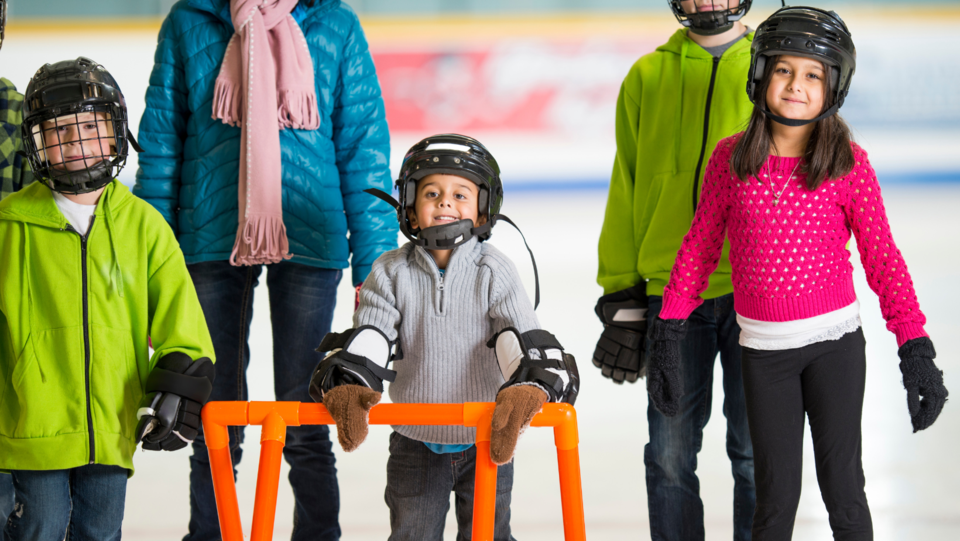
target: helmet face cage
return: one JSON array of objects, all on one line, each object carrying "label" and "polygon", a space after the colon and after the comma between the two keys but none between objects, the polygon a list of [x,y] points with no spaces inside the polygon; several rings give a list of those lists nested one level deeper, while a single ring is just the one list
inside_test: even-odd
[{"label": "helmet face cage", "polygon": [[[503,199],[503,191],[497,162],[485,147],[475,139],[457,134],[443,134],[424,139],[412,147],[404,159],[396,185],[400,207],[398,218],[402,229],[413,236],[419,233],[419,229],[412,227],[406,210],[415,208],[417,181],[431,174],[448,174],[463,177],[475,183],[479,187],[478,206],[479,214],[491,217],[499,213]],[[485,241],[491,235],[489,231],[481,237]]]},{"label": "helmet face cage", "polygon": [[785,55],[806,57],[821,61],[830,74],[828,87],[832,89],[832,102],[839,109],[848,93],[856,65],[856,53],[850,32],[837,14],[811,7],[787,7],[779,10],[760,25],[753,40],[751,65],[748,73],[747,94],[754,104],[765,108],[765,96],[759,95],[762,78],[768,61],[772,57]]},{"label": "helmet face cage", "polygon": [[124,99],[112,77],[104,68],[87,59],[79,58],[75,61],[67,61],[45,66],[38,71],[28,86],[24,102],[23,141],[28,160],[35,175],[59,192],[76,194],[94,191],[106,185],[118,174],[125,164],[128,148],[127,126],[128,120]]},{"label": "helmet face cage", "polygon": [[741,0],[738,6],[722,10],[699,12],[688,14],[683,8],[680,0],[667,0],[670,7],[678,21],[682,26],[693,29],[696,33],[703,35],[715,35],[727,31],[748,12],[753,0]]}]

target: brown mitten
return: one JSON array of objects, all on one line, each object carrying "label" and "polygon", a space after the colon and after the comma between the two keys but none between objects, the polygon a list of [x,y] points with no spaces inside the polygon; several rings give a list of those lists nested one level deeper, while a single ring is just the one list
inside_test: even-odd
[{"label": "brown mitten", "polygon": [[529,425],[532,419],[541,409],[548,398],[547,394],[537,386],[531,385],[515,385],[500,391],[497,396],[492,422],[492,430],[490,446],[490,453],[492,461],[499,466],[508,463],[513,457],[519,436]]},{"label": "brown mitten", "polygon": [[368,419],[370,409],[380,401],[381,393],[360,385],[345,384],[335,387],[323,395],[323,403],[330,413],[336,423],[339,441],[344,451],[350,452],[356,449],[365,439],[368,433]]}]

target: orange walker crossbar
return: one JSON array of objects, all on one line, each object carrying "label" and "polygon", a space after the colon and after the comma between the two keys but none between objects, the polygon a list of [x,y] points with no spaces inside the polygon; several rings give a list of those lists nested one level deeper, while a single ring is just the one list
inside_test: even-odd
[{"label": "orange walker crossbar", "polygon": [[[243,539],[227,426],[262,425],[260,458],[250,541],[270,541],[273,535],[282,451],[285,441],[287,426],[334,424],[333,419],[322,404],[294,402],[210,402],[202,410],[203,429],[209,454],[221,532],[223,541],[239,541]],[[489,455],[493,403],[465,403],[461,404],[385,404],[374,406],[369,413],[369,424],[374,425],[453,425],[477,428],[477,454],[472,538],[476,541],[493,541],[497,470]],[[578,432],[575,409],[569,404],[544,404],[542,411],[533,418],[531,427],[553,427],[557,451],[565,541],[582,541],[586,539],[578,446]]]}]

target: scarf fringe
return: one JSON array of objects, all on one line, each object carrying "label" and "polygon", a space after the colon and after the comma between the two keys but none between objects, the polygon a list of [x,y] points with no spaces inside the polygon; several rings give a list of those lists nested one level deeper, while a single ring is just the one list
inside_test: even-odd
[{"label": "scarf fringe", "polygon": [[306,92],[298,90],[286,90],[280,89],[277,94],[279,124],[281,129],[289,128],[307,130],[315,130],[319,128],[320,121],[316,95],[314,92]]},{"label": "scarf fringe", "polygon": [[223,77],[216,78],[213,100],[213,118],[221,120],[226,124],[235,127],[241,127],[241,114],[243,103],[242,90],[241,85],[232,82]]},{"label": "scarf fringe", "polygon": [[230,258],[231,266],[243,266],[278,263],[291,258],[285,226],[280,216],[258,215],[245,220],[241,230],[238,234]]}]

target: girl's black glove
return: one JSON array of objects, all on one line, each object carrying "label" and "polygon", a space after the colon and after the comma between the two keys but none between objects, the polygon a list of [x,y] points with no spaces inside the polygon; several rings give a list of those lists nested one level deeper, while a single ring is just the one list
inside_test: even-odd
[{"label": "girl's black glove", "polygon": [[936,354],[932,341],[927,337],[920,337],[908,341],[899,348],[898,354],[901,360],[900,369],[903,375],[903,383],[908,395],[907,401],[914,432],[928,428],[938,417],[949,393],[943,383],[942,373],[933,362]]},{"label": "girl's black glove", "polygon": [[649,395],[655,406],[663,415],[670,417],[675,416],[679,412],[680,400],[684,393],[680,367],[681,363],[680,344],[687,332],[686,320],[676,319],[669,319],[665,320],[658,317],[651,322],[650,338],[651,342],[650,357],[647,362],[647,388]]}]

